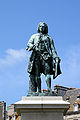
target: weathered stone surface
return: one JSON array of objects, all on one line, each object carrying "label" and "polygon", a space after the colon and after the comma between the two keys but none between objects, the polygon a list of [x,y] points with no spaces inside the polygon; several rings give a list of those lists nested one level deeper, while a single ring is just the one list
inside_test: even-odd
[{"label": "weathered stone surface", "polygon": [[29,96],[31,97],[22,97],[22,100],[17,102],[14,104],[15,106],[16,111],[20,114],[23,120],[28,120],[26,119],[31,120],[63,120],[63,114],[65,113],[69,106],[69,103],[65,101],[63,101],[62,97],[56,96],[31,96],[33,97]]}]

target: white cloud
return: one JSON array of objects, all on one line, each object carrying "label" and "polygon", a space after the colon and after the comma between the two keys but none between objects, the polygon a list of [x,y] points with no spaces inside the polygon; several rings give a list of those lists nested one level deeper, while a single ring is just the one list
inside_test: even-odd
[{"label": "white cloud", "polygon": [[[67,48],[67,50],[63,52],[61,56],[62,56],[61,59],[61,65],[62,75],[61,75],[54,80],[54,82],[52,79],[53,83],[54,84],[58,84],[66,86],[79,87],[80,81],[80,45],[75,45],[77,46],[72,46]],[[4,58],[0,58],[0,70],[1,72],[3,68],[4,70],[3,69],[3,73],[5,69],[6,70],[8,71],[9,70],[8,67],[15,66],[18,64],[21,68],[21,63],[23,67],[24,66],[25,66],[24,70],[26,68],[27,70],[27,66],[29,61],[30,52],[25,51],[27,50],[22,49],[18,50],[13,49],[9,49],[4,53],[6,53]],[[16,71],[15,69],[14,71]]]},{"label": "white cloud", "polygon": [[[28,76],[26,68],[27,70],[27,65],[28,61],[27,63],[29,56],[29,52],[28,52],[24,49],[14,50],[16,49],[9,49],[5,51],[5,56],[4,58],[0,58],[0,93],[1,99],[7,101],[9,104],[9,99],[13,99],[11,100],[14,101],[16,100],[13,98],[17,98],[18,100],[18,95],[20,98],[23,94],[24,96],[25,91],[26,93],[28,89]],[[27,89],[26,87],[27,85]],[[17,89],[17,93],[16,91]]]},{"label": "white cloud", "polygon": [[[6,53],[4,58],[0,58],[0,89],[1,87],[0,95],[2,96],[2,100],[4,100],[8,102],[8,104],[10,104],[9,101],[7,98],[7,97],[10,98],[12,97],[13,98],[10,102],[14,102],[16,97],[16,99],[17,99],[23,95],[25,95],[29,87],[28,88],[29,77],[25,68],[27,69],[27,67],[28,62],[30,53],[23,49],[17,50],[13,49],[9,49],[4,53]],[[79,88],[80,86],[80,46],[78,45],[76,46],[74,46],[67,48],[67,50],[62,53],[61,62],[62,75],[61,75],[54,80],[54,82],[52,79],[52,87],[57,84],[64,86],[70,87],[74,87]],[[45,76],[42,80],[42,88],[47,88],[46,85],[45,80]],[[17,70],[16,67],[12,68],[14,67],[7,68],[10,66],[16,66],[17,63],[18,65]],[[19,91],[21,92],[16,92],[16,90]],[[3,68],[3,72],[2,70]]]},{"label": "white cloud", "polygon": [[29,53],[24,49],[17,50],[13,49],[9,49],[4,52],[6,53],[4,58],[0,58],[0,68],[4,67],[5,66],[11,66],[15,64],[23,61],[29,58]]}]

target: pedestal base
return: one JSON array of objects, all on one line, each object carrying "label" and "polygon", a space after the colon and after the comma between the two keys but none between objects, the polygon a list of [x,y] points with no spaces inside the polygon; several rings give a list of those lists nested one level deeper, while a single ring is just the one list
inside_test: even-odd
[{"label": "pedestal base", "polygon": [[56,92],[55,94],[54,91],[46,91],[44,92],[39,93],[37,92],[31,92],[33,93],[29,92],[28,92],[27,96],[57,96]]},{"label": "pedestal base", "polygon": [[31,96],[33,97],[22,97],[22,100],[17,102],[13,105],[15,105],[15,108],[18,114],[22,116],[20,117],[24,120],[63,120],[63,113],[64,115],[66,111],[69,107],[69,103],[65,101],[63,101],[62,97],[56,96],[58,97],[54,96],[35,96],[37,97]]}]

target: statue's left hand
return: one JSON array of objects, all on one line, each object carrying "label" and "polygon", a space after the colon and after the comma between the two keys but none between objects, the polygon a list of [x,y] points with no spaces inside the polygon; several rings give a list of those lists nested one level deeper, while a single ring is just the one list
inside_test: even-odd
[{"label": "statue's left hand", "polygon": [[56,57],[55,60],[56,63],[59,63],[60,62],[60,58],[58,57]]}]

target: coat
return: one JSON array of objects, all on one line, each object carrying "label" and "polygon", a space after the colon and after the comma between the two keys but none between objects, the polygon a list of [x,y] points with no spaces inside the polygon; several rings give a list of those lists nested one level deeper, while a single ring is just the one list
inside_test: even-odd
[{"label": "coat", "polygon": [[[60,65],[60,61],[57,63],[54,62],[53,64],[53,59],[55,58],[59,58],[55,49],[54,44],[52,38],[48,35],[45,36],[47,40],[47,42],[45,42],[45,45],[47,49],[48,52],[50,47],[51,51],[51,53],[52,53],[50,57],[49,55],[50,59],[50,74],[53,75],[53,79],[55,79],[60,73],[61,75]],[[36,56],[34,48],[35,50],[35,46],[39,47],[38,46],[40,42],[41,36],[40,34],[35,34],[33,35],[32,36],[29,41],[27,47],[27,49],[28,51],[32,50],[32,54],[31,54],[29,62],[28,69],[27,68],[28,73],[31,73],[29,74],[33,73],[34,69],[34,63]],[[43,73],[43,71],[40,72]]]}]

